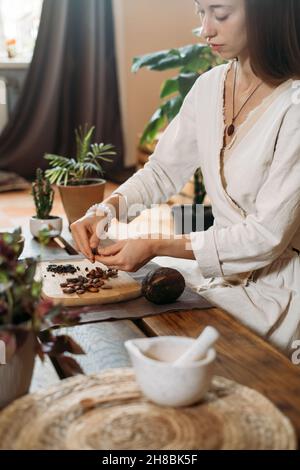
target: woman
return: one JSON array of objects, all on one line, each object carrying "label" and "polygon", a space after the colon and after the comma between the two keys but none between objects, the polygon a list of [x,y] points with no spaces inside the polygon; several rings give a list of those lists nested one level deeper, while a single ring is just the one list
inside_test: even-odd
[{"label": "woman", "polygon": [[[199,292],[213,304],[224,309],[284,350],[292,349],[294,340],[300,339],[300,114],[298,82],[300,75],[300,2],[292,0],[196,0],[202,20],[202,32],[208,43],[229,63],[217,67],[200,77],[186,98],[179,114],[168,127],[148,163],[104,202],[114,207],[118,218],[121,205],[125,200],[129,208],[135,203],[149,205],[166,201],[172,195],[178,193],[200,165],[203,173],[207,192],[212,204],[215,222],[209,230],[170,240],[123,240],[106,249],[100,249],[96,260],[126,271],[134,271],[156,255],[195,260],[194,280]],[[109,213],[106,205],[99,205],[98,212],[93,208],[71,228],[78,247],[88,258],[93,259],[92,248],[99,244],[96,229],[98,223],[105,224]],[[186,249],[188,240],[192,249]]]}]

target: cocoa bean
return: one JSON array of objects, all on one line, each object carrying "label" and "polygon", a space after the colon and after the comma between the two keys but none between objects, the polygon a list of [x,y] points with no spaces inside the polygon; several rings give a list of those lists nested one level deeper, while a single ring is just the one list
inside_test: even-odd
[{"label": "cocoa bean", "polygon": [[99,291],[99,289],[95,287],[89,287],[88,290],[89,292],[94,293],[98,293]]},{"label": "cocoa bean", "polygon": [[63,289],[63,293],[66,294],[71,295],[71,294],[75,293],[75,289],[71,288],[65,288],[67,289]]}]

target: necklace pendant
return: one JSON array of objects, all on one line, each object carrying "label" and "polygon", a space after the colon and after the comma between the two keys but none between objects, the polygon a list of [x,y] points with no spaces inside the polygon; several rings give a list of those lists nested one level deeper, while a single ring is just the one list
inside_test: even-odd
[{"label": "necklace pendant", "polygon": [[227,130],[227,134],[228,136],[232,136],[233,135],[235,131],[235,127],[233,123],[229,126],[228,126]]}]

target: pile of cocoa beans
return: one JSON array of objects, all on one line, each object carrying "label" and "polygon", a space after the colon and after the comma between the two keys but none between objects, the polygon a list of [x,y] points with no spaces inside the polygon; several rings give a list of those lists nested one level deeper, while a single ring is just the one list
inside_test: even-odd
[{"label": "pile of cocoa beans", "polygon": [[107,289],[112,289],[111,285],[106,283],[107,280],[118,277],[118,270],[110,268],[104,270],[98,267],[94,267],[96,268],[90,270],[85,267],[86,275],[78,275],[77,277],[67,278],[65,282],[61,283],[60,286],[64,294],[70,295],[75,293],[81,295],[87,292],[98,293],[100,289],[106,290]]}]

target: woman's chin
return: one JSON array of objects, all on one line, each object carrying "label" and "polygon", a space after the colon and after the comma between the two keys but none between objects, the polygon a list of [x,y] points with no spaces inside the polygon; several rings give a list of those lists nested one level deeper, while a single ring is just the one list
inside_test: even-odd
[{"label": "woman's chin", "polygon": [[228,61],[231,60],[235,59],[238,56],[230,51],[221,51],[218,53],[218,57],[219,56],[223,59]]}]

